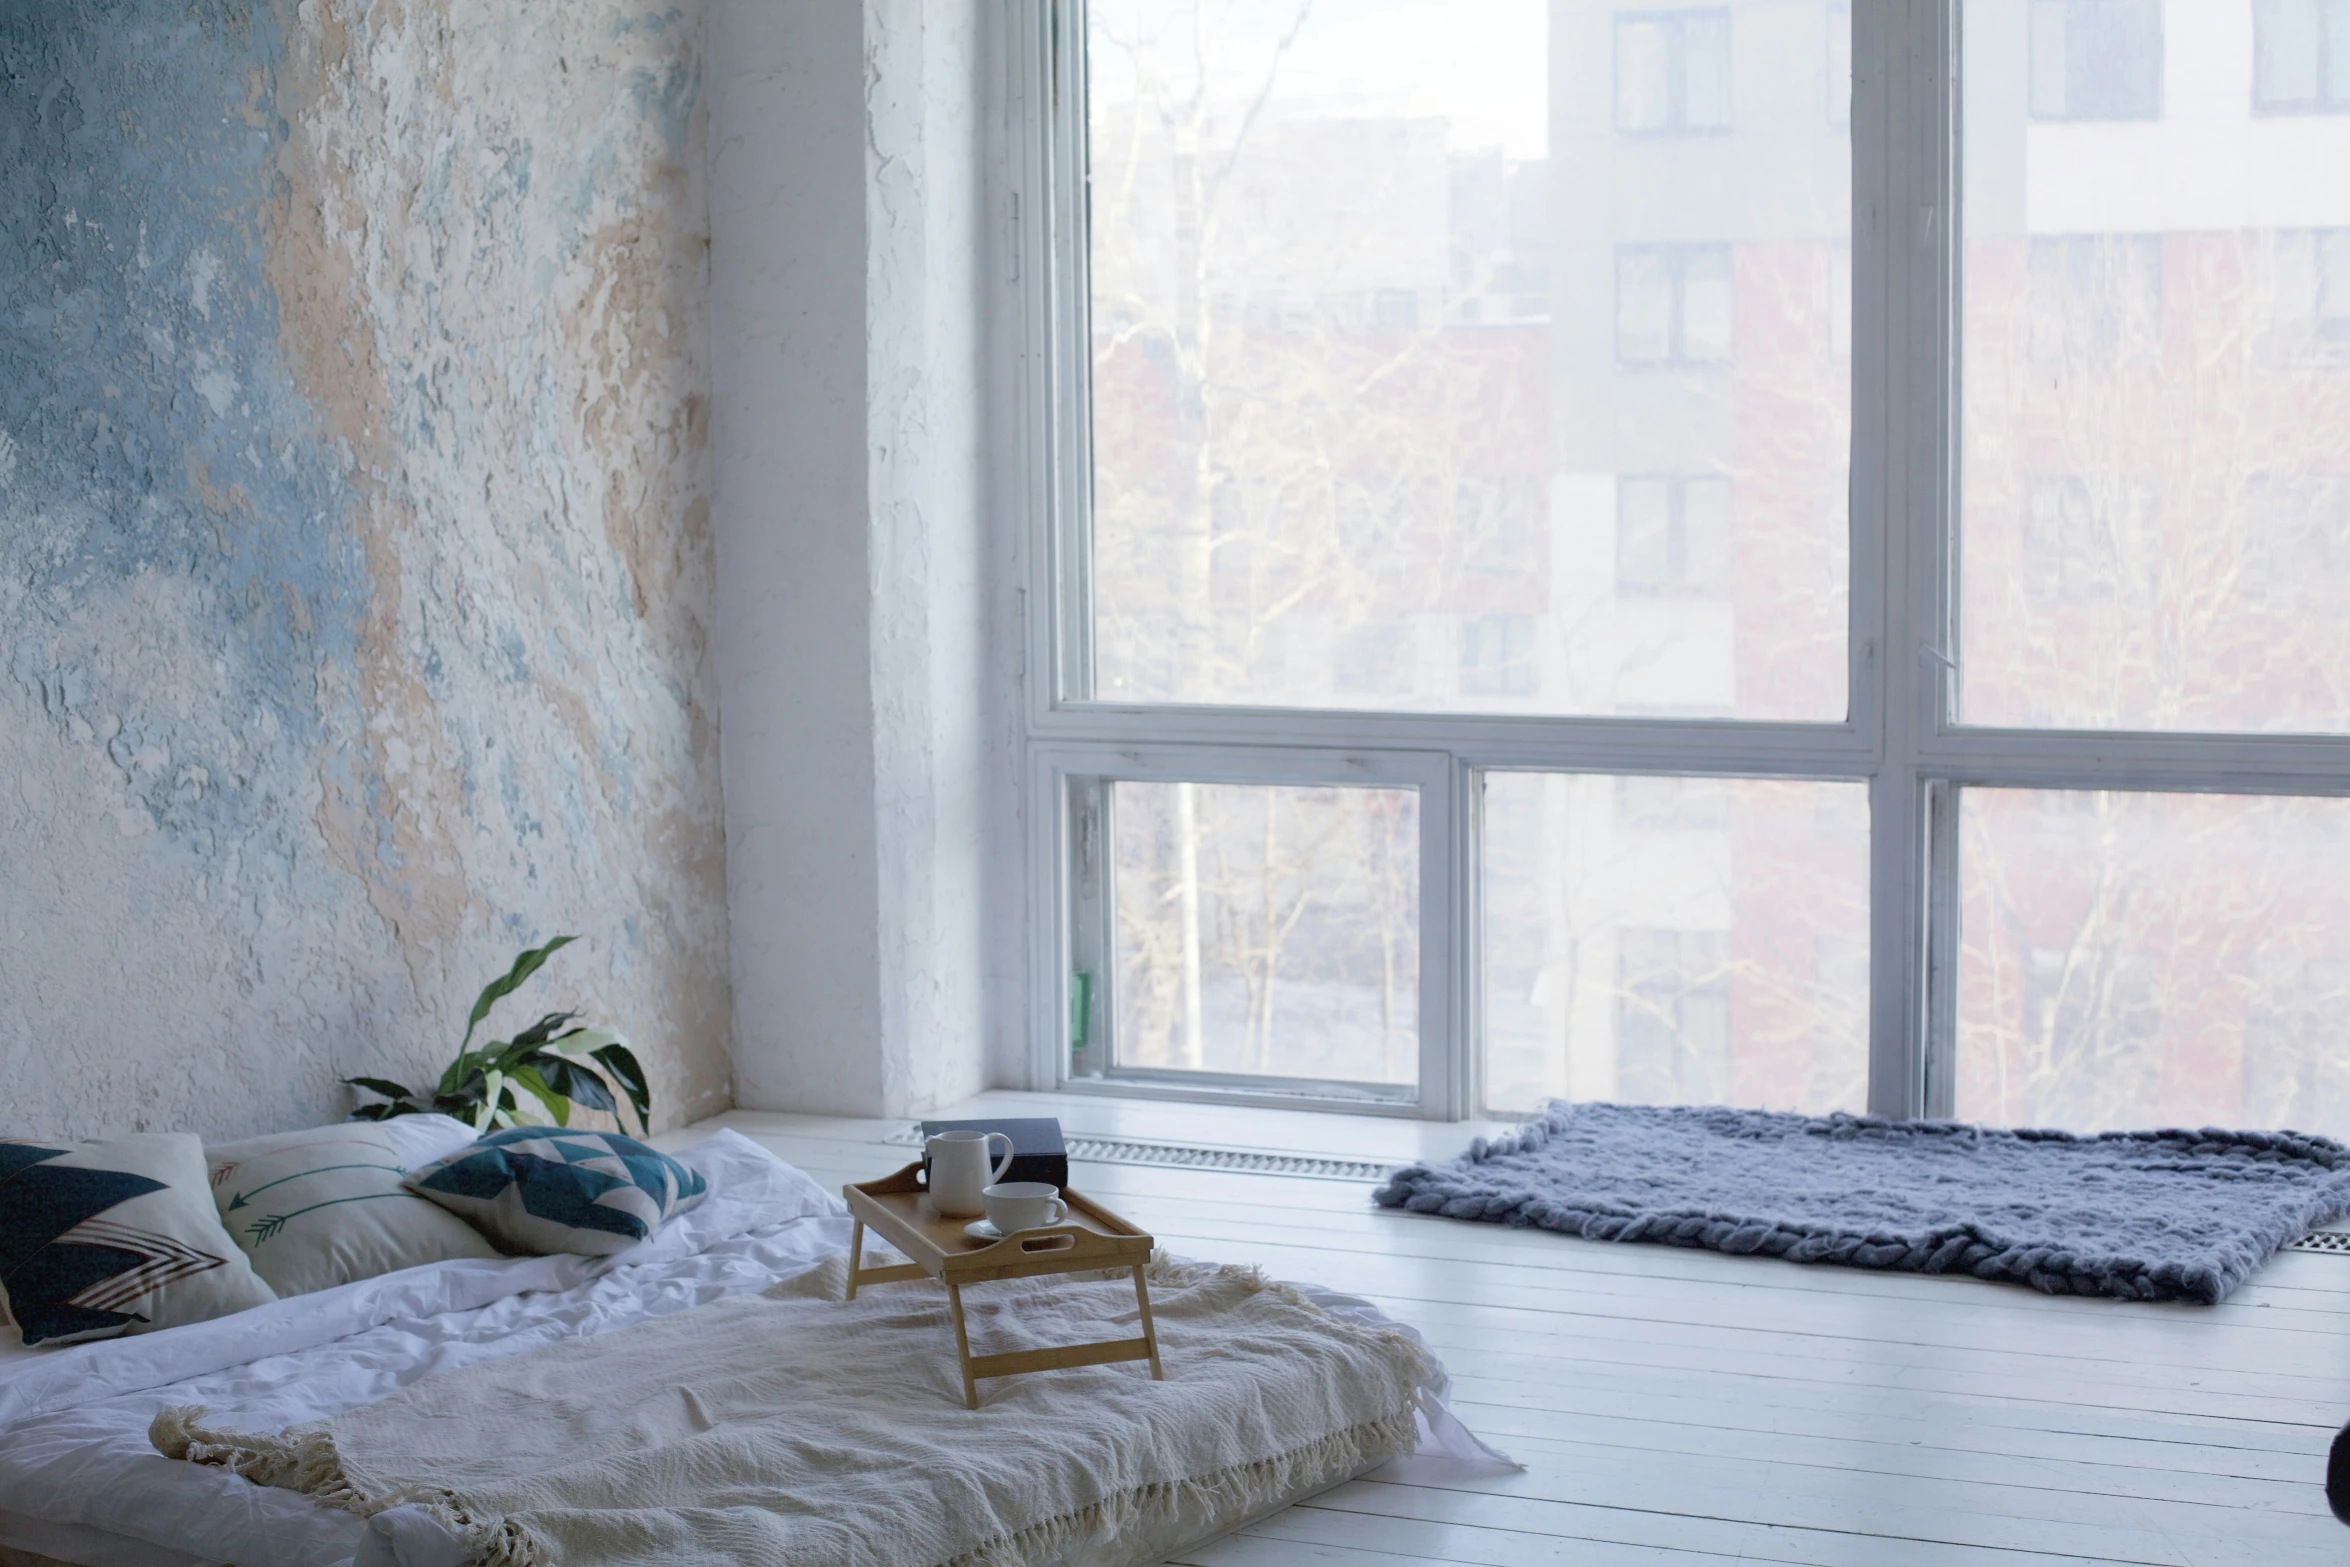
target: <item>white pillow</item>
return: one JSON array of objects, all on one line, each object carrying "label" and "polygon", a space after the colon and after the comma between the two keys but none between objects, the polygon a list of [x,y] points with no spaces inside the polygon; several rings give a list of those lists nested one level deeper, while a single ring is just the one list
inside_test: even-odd
[{"label": "white pillow", "polygon": [[410,1115],[379,1122],[351,1122],[209,1146],[205,1151],[218,1214],[232,1240],[250,1257],[253,1269],[281,1295],[303,1294],[413,1266],[458,1258],[494,1258],[501,1255],[481,1234],[446,1210],[410,1193],[400,1184],[407,1173],[472,1142],[476,1134],[462,1122],[441,1115]]},{"label": "white pillow", "polygon": [[206,1187],[203,1146],[190,1134],[133,1134],[83,1143],[24,1139],[0,1140],[0,1321],[8,1341],[27,1345],[72,1343],[198,1322],[266,1303],[276,1297],[224,1230]]}]

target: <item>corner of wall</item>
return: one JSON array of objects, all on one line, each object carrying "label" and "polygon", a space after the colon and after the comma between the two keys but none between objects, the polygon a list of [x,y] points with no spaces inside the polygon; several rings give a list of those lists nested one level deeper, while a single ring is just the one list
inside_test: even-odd
[{"label": "corner of wall", "polygon": [[983,35],[972,14],[886,0],[856,6],[781,8],[722,0],[713,6],[712,333],[717,396],[719,609],[740,1099],[746,1106],[896,1115],[960,1099],[990,1082],[990,1043],[1004,1006],[998,840],[1018,830],[1003,695],[1010,671],[992,610],[1000,570],[988,473]]}]

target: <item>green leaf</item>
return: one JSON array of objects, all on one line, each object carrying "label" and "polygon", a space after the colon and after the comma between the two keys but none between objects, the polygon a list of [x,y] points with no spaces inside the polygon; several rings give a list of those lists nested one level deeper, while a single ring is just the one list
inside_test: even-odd
[{"label": "green leaf", "polygon": [[575,1012],[566,1011],[546,1014],[530,1027],[515,1036],[511,1043],[514,1048],[527,1051],[543,1046],[579,1014]]},{"label": "green leaf", "polygon": [[555,1125],[568,1127],[570,1100],[550,1084],[536,1065],[525,1063],[517,1067],[511,1075],[511,1080],[536,1098],[545,1106]]},{"label": "green leaf", "polygon": [[[477,1051],[463,1063],[467,1071],[451,1080],[446,1078],[434,1097],[434,1108],[469,1119],[475,1104],[485,1092],[485,1064]],[[461,1108],[450,1110],[452,1104]]]},{"label": "green leaf", "polygon": [[606,1081],[592,1067],[543,1051],[535,1064],[553,1090],[568,1100],[617,1116],[617,1108]]},{"label": "green leaf", "polygon": [[473,1007],[464,1039],[461,1043],[461,1052],[469,1047],[474,1030],[487,1016],[497,1001],[510,994],[531,978],[555,951],[577,939],[574,935],[557,936],[543,947],[526,950],[518,955],[508,973],[485,987]]},{"label": "green leaf", "polygon": [[649,1131],[650,1092],[643,1069],[625,1043],[617,1042],[592,1051],[593,1058],[608,1071],[626,1094],[638,1117],[640,1133]]},{"label": "green leaf", "polygon": [[486,1073],[474,1124],[477,1134],[484,1133],[491,1129],[492,1124],[502,1113],[502,1102],[506,1094],[505,1073],[493,1068]]},{"label": "green leaf", "polygon": [[384,1079],[368,1077],[354,1077],[341,1080],[342,1082],[393,1101],[415,1101],[418,1097],[410,1089]]},{"label": "green leaf", "polygon": [[477,1050],[461,1051],[444,1072],[436,1087],[438,1094],[464,1093],[468,1083],[478,1083],[482,1070],[494,1061],[498,1046],[494,1041],[490,1046]]}]

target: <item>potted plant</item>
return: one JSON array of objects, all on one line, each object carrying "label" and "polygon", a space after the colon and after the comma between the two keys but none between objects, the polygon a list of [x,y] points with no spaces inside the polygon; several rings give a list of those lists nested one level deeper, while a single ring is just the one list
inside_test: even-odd
[{"label": "potted plant", "polygon": [[437,1112],[470,1122],[480,1132],[547,1120],[566,1127],[574,1104],[619,1116],[614,1085],[636,1111],[640,1135],[649,1131],[650,1092],[643,1070],[621,1035],[608,1029],[574,1026],[578,1012],[547,1013],[509,1040],[493,1040],[476,1049],[470,1041],[497,1002],[529,980],[555,951],[577,939],[566,934],[519,955],[508,972],[485,987],[474,1005],[457,1055],[428,1094],[381,1078],[355,1077],[342,1080],[385,1101],[362,1105],[351,1113],[354,1120],[382,1120],[403,1114]]}]

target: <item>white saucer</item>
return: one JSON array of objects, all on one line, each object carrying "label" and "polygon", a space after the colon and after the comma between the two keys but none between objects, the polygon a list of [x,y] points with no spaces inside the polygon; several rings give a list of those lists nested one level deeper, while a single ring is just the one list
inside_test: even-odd
[{"label": "white saucer", "polygon": [[990,1221],[984,1218],[965,1225],[964,1234],[975,1240],[992,1242],[1004,1239],[1004,1234]]}]

